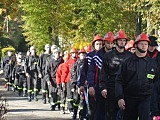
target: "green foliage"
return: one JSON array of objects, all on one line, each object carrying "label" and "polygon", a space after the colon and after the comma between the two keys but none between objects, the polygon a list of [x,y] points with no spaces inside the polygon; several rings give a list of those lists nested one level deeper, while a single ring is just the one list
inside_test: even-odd
[{"label": "green foliage", "polygon": [[9,50],[13,52],[15,52],[15,48],[14,48],[10,46],[10,47],[3,48],[2,51],[2,59],[6,54],[8,50],[9,52]]},{"label": "green foliage", "polygon": [[[26,38],[25,39],[29,46],[32,45],[36,46],[38,53],[42,52],[46,43],[55,44],[63,48],[62,49],[71,47],[75,45],[78,46],[77,42],[78,43],[87,43],[92,41],[95,34],[98,33],[103,36],[108,32],[112,30],[115,34],[119,29],[123,29],[126,33],[129,39],[134,39],[138,32],[145,31],[150,35],[154,29],[159,29],[160,19],[160,9],[159,11],[160,4],[160,0],[98,0],[37,0],[5,0],[0,5],[0,9],[2,5],[7,11],[3,10],[0,20],[1,21],[4,21],[4,16],[9,15],[12,20],[18,22],[17,26],[12,22],[13,26],[10,26],[10,28],[14,27],[14,30],[11,30],[9,38],[13,40],[17,38],[14,42],[17,46],[21,46],[17,44],[21,44],[24,39],[25,38],[19,39],[18,38],[22,37],[21,31]],[[3,28],[3,24],[0,28],[0,32]],[[138,19],[143,20],[139,23]],[[83,45],[79,44],[79,48]],[[18,17],[20,19],[14,19]],[[21,21],[21,16],[23,21]],[[0,27],[1,23],[0,21]],[[17,48],[20,49],[20,47]]]}]

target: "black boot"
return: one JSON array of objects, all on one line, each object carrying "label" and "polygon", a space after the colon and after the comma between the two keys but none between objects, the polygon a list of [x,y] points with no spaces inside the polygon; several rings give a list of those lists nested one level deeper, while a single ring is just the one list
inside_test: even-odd
[{"label": "black boot", "polygon": [[74,106],[73,113],[72,119],[75,120],[76,120],[77,116],[78,106],[76,106],[75,108]]},{"label": "black boot", "polygon": [[18,95],[20,98],[22,91],[21,90],[18,90]]},{"label": "black boot", "polygon": [[55,111],[55,107],[57,106],[53,105],[51,107],[52,112],[53,111]]},{"label": "black boot", "polygon": [[58,103],[58,110],[60,111],[61,110],[60,105],[60,103]]},{"label": "black boot", "polygon": [[42,98],[43,104],[46,104],[46,94],[44,93],[42,93]]}]

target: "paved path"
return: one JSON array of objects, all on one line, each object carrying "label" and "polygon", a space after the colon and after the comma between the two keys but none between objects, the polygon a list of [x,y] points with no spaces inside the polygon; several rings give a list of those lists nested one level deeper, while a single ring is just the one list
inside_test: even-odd
[{"label": "paved path", "polygon": [[38,96],[39,100],[37,101],[27,102],[27,98],[25,97],[18,97],[17,92],[10,91],[6,91],[6,88],[4,88],[4,82],[1,78],[0,81],[0,94],[4,94],[2,95],[6,96],[9,107],[8,105],[8,112],[6,115],[5,114],[6,120],[70,120],[70,117],[68,112],[68,110],[66,114],[61,115],[60,113],[61,112],[57,110],[55,111],[50,111],[50,109],[49,104],[42,104],[41,96],[39,94]]}]

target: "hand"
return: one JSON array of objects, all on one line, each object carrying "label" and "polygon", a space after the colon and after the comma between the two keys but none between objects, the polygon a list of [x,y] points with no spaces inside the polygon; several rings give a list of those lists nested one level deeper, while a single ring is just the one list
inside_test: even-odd
[{"label": "hand", "polygon": [[1,69],[0,74],[3,74],[4,72],[4,70],[2,70]]},{"label": "hand", "polygon": [[124,110],[125,108],[125,103],[124,99],[119,99],[118,101],[118,105],[120,108],[120,109]]},{"label": "hand", "polygon": [[155,117],[154,115],[153,120],[156,120],[156,116]]},{"label": "hand", "polygon": [[105,98],[107,98],[107,89],[105,89],[101,91],[102,96]]},{"label": "hand", "polygon": [[66,87],[65,86],[65,83],[62,83],[62,88]]},{"label": "hand", "polygon": [[89,90],[88,91],[90,95],[94,96],[95,94],[95,92],[94,87],[89,87]]},{"label": "hand", "polygon": [[78,89],[78,94],[83,94],[84,90],[84,86],[80,86]]},{"label": "hand", "polygon": [[46,82],[48,83],[46,84],[51,85],[51,82],[49,81]]},{"label": "hand", "polygon": [[42,78],[42,74],[39,74],[38,77],[41,78]]},{"label": "hand", "polygon": [[14,80],[14,78],[11,79]]},{"label": "hand", "polygon": [[29,73],[26,73],[26,76],[29,77],[30,76]]},{"label": "hand", "polygon": [[75,92],[75,89],[73,88],[70,90],[73,92]]}]

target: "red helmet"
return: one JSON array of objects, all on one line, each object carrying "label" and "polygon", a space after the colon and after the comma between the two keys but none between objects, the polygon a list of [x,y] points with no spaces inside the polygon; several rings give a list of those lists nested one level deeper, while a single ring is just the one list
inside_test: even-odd
[{"label": "red helmet", "polygon": [[121,39],[126,39],[127,41],[127,36],[124,31],[120,29],[118,33],[114,36],[114,40]]},{"label": "red helmet", "polygon": [[89,43],[88,45],[84,47],[84,48],[86,52],[90,52],[92,49],[91,45]]},{"label": "red helmet", "polygon": [[133,47],[134,47],[134,40],[131,40],[126,44],[125,49],[127,50]]},{"label": "red helmet", "polygon": [[141,41],[147,41],[150,45],[151,42],[146,34],[144,32],[139,35],[137,37],[134,44],[135,44]]},{"label": "red helmet", "polygon": [[85,49],[83,48],[79,50],[78,53],[78,54],[82,53],[86,53]]},{"label": "red helmet", "polygon": [[77,53],[78,52],[76,48],[72,48],[70,51],[70,53]]},{"label": "red helmet", "polygon": [[94,38],[94,40],[92,42],[92,46],[94,46],[94,43],[97,41],[103,41],[103,39],[98,33]]},{"label": "red helmet", "polygon": [[114,34],[112,32],[108,32],[104,37],[104,41],[113,42],[114,38]]}]

